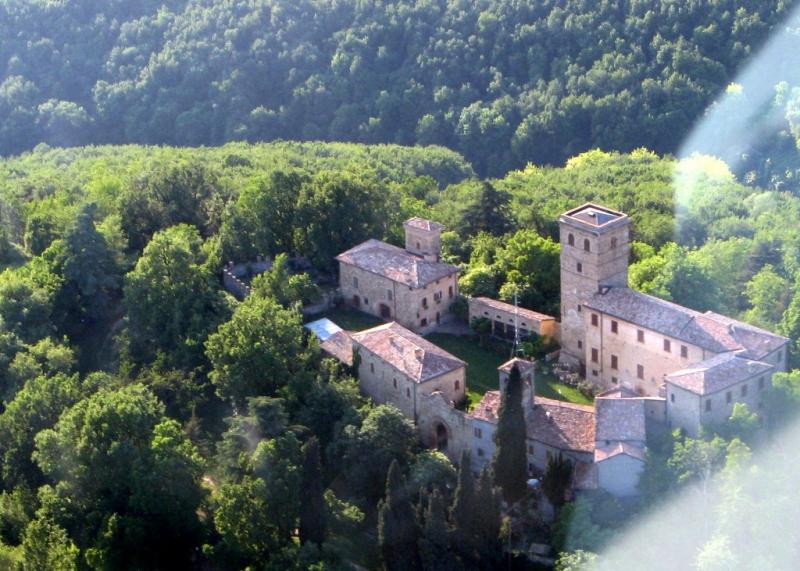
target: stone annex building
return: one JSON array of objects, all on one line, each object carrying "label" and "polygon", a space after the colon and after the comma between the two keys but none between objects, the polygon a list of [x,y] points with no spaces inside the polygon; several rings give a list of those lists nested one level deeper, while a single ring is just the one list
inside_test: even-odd
[{"label": "stone annex building", "polygon": [[736,401],[758,412],[775,371],[786,371],[788,339],[712,312],[701,313],[627,288],[630,220],[624,213],[588,203],[563,214],[559,219],[561,246],[561,320],[483,297],[469,300],[470,316],[490,318],[494,335],[506,338],[536,334],[554,336],[561,344],[560,359],[576,368],[601,390],[590,407],[535,396],[535,363],[515,358],[499,367],[499,391],[489,391],[469,413],[454,406],[466,395],[466,363],[421,337],[447,318],[449,309],[458,292],[458,268],[439,261],[442,225],[415,217],[405,223],[405,249],[371,239],[339,255],[341,292],[347,303],[390,322],[355,334],[342,331],[333,324],[308,324],[320,337],[322,349],[346,364],[356,367],[362,391],[378,403],[392,403],[418,425],[423,442],[456,460],[464,449],[470,450],[473,467],[477,472],[491,459],[502,391],[513,366],[518,368],[523,379],[529,474],[541,476],[553,454],[562,454],[574,462],[574,489],[602,488],[618,496],[635,495],[644,464],[648,434],[678,427],[695,436],[703,425],[719,423],[728,418]]},{"label": "stone annex building", "polygon": [[450,306],[458,293],[458,267],[440,261],[440,236],[444,227],[440,224],[419,218],[412,218],[404,223],[405,235],[405,249],[371,238],[336,257],[339,264],[340,288],[343,298],[355,308],[388,321],[395,321],[412,331],[425,332],[433,330],[449,312]]}]

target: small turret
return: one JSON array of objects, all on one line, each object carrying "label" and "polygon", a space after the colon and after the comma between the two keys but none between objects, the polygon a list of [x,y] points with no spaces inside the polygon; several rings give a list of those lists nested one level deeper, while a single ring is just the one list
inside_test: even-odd
[{"label": "small turret", "polygon": [[535,404],[535,363],[521,358],[514,358],[498,366],[499,380],[499,386],[501,393],[505,391],[506,385],[511,371],[514,365],[518,367],[523,385],[523,406],[526,411],[532,410]]},{"label": "small turret", "polygon": [[429,261],[439,261],[441,250],[441,234],[444,229],[443,225],[432,221],[416,217],[407,220],[404,224],[405,234],[405,249],[409,252],[420,256]]}]

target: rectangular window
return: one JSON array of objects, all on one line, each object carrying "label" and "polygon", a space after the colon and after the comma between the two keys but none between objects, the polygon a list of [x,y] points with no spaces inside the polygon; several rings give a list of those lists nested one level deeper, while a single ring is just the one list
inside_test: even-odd
[{"label": "rectangular window", "polygon": [[688,347],[684,345],[681,345],[681,350],[680,350],[682,359],[683,358],[688,358]]},{"label": "rectangular window", "polygon": [[675,397],[674,393],[671,393],[670,396],[670,402],[673,403],[675,402]]},{"label": "rectangular window", "polygon": [[427,297],[423,297],[421,302],[422,308],[427,309],[428,307]]},{"label": "rectangular window", "polygon": [[705,411],[707,412],[711,411],[711,399],[707,399],[705,402]]},{"label": "rectangular window", "polygon": [[612,376],[611,380],[612,384],[618,384],[618,378],[613,376]]},{"label": "rectangular window", "polygon": [[616,320],[612,320],[611,323],[611,332],[616,334],[617,332],[618,334],[618,323]]},{"label": "rectangular window", "polygon": [[592,375],[596,377],[597,375],[598,377],[598,370],[594,369],[592,371]]},{"label": "rectangular window", "polygon": [[663,350],[668,353],[671,352],[671,341],[668,339],[664,339],[663,342]]},{"label": "rectangular window", "polygon": [[359,289],[358,278],[354,276],[352,279],[354,289],[358,290]]},{"label": "rectangular window", "polygon": [[393,299],[393,294],[391,290],[389,289],[387,289],[387,299],[390,301],[394,300]]},{"label": "rectangular window", "polygon": [[592,326],[598,326],[599,321],[599,317],[598,315],[593,313],[591,317],[591,320]]},{"label": "rectangular window", "polygon": [[644,379],[645,375],[644,374],[644,366],[640,364],[637,364],[637,377],[640,379]]},{"label": "rectangular window", "polygon": [[484,457],[484,452],[482,448],[478,448],[477,451],[478,458],[479,457]]},{"label": "rectangular window", "polygon": [[578,312],[582,312],[582,306],[580,305],[578,305],[577,310]]},{"label": "rectangular window", "polygon": [[616,355],[612,355],[611,358],[611,368],[615,370],[618,370],[618,358]]},{"label": "rectangular window", "polygon": [[373,373],[375,372],[374,365],[374,363],[370,363],[370,372]]},{"label": "rectangular window", "polygon": [[578,348],[581,349],[582,349],[583,345],[582,341],[580,340],[578,340]]},{"label": "rectangular window", "polygon": [[427,326],[427,320],[426,318],[422,318],[420,322],[420,326],[423,327]]},{"label": "rectangular window", "polygon": [[448,290],[449,298],[451,298],[452,299],[454,294],[453,291],[453,286],[449,286]]},{"label": "rectangular window", "polygon": [[748,388],[747,384],[743,384],[741,388],[741,395],[742,397],[746,397],[747,396]]},{"label": "rectangular window", "polygon": [[726,403],[731,403],[732,401],[732,393],[733,392],[729,391],[726,394]]},{"label": "rectangular window", "polygon": [[582,264],[581,262],[577,262],[576,268],[578,273],[582,273]]},{"label": "rectangular window", "polygon": [[476,427],[474,429],[474,436],[479,439],[482,438],[482,431],[480,428]]},{"label": "rectangular window", "polygon": [[644,343],[644,331],[642,330],[637,330],[637,341],[640,343]]},{"label": "rectangular window", "polygon": [[368,298],[365,297],[364,299],[364,303],[365,305],[369,305],[369,301]]},{"label": "rectangular window", "polygon": [[599,356],[599,352],[597,348],[592,348],[591,351],[591,358],[592,362],[597,363],[598,361]]},{"label": "rectangular window", "polygon": [[411,393],[410,388],[407,388],[406,393],[407,393],[407,397],[409,398],[411,397]]}]

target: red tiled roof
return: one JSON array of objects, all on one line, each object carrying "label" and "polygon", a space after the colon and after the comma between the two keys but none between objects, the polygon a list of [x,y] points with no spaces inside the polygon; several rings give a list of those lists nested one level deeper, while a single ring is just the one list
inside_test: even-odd
[{"label": "red tiled roof", "polygon": [[672,373],[664,377],[667,383],[675,385],[698,395],[712,394],[756,376],[771,373],[775,368],[770,364],[749,359],[744,356],[744,352],[730,352],[717,355],[690,367]]},{"label": "red tiled roof", "polygon": [[349,334],[345,331],[339,331],[330,336],[320,344],[321,349],[343,363],[352,366],[353,362],[352,340]]},{"label": "red tiled roof", "polygon": [[493,309],[513,314],[517,313],[519,317],[528,319],[532,321],[548,321],[556,319],[551,316],[531,310],[523,308],[519,308],[511,304],[485,297],[475,297],[470,299],[470,304],[479,303]]},{"label": "red tiled roof", "polygon": [[[538,441],[558,449],[590,453],[594,451],[595,435],[595,413],[593,407],[569,403],[537,396],[532,410],[526,415],[527,437],[532,440]],[[469,417],[496,424],[501,400],[500,391],[488,391],[469,415]]]},{"label": "red tiled roof", "polygon": [[414,288],[419,288],[437,280],[451,275],[459,271],[458,267],[445,263],[426,260],[399,247],[376,240],[370,239],[335,257],[337,261],[348,264]]},{"label": "red tiled roof", "polygon": [[599,447],[595,450],[595,462],[600,462],[612,458],[621,454],[628,455],[641,461],[645,461],[646,457],[645,449],[625,442],[616,442],[607,446]]},{"label": "red tiled roof", "polygon": [[466,366],[465,362],[395,322],[391,322],[352,335],[353,341],[376,355],[399,371],[417,382],[422,382],[446,373]]}]

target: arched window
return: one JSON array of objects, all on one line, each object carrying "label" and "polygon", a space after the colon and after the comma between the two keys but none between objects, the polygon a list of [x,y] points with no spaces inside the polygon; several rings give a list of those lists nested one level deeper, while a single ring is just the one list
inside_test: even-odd
[{"label": "arched window", "polygon": [[570,233],[568,236],[568,245],[570,246],[574,246],[574,241],[575,243],[574,236],[574,235]]},{"label": "arched window", "polygon": [[460,388],[460,382],[461,381],[457,380],[455,382],[455,389],[457,392]]},{"label": "arched window", "polygon": [[584,245],[583,247],[586,252],[590,252],[591,250],[590,244],[590,240],[588,239],[584,239]]},{"label": "arched window", "polygon": [[611,249],[616,249],[617,245],[617,238],[612,236],[610,244]]}]

